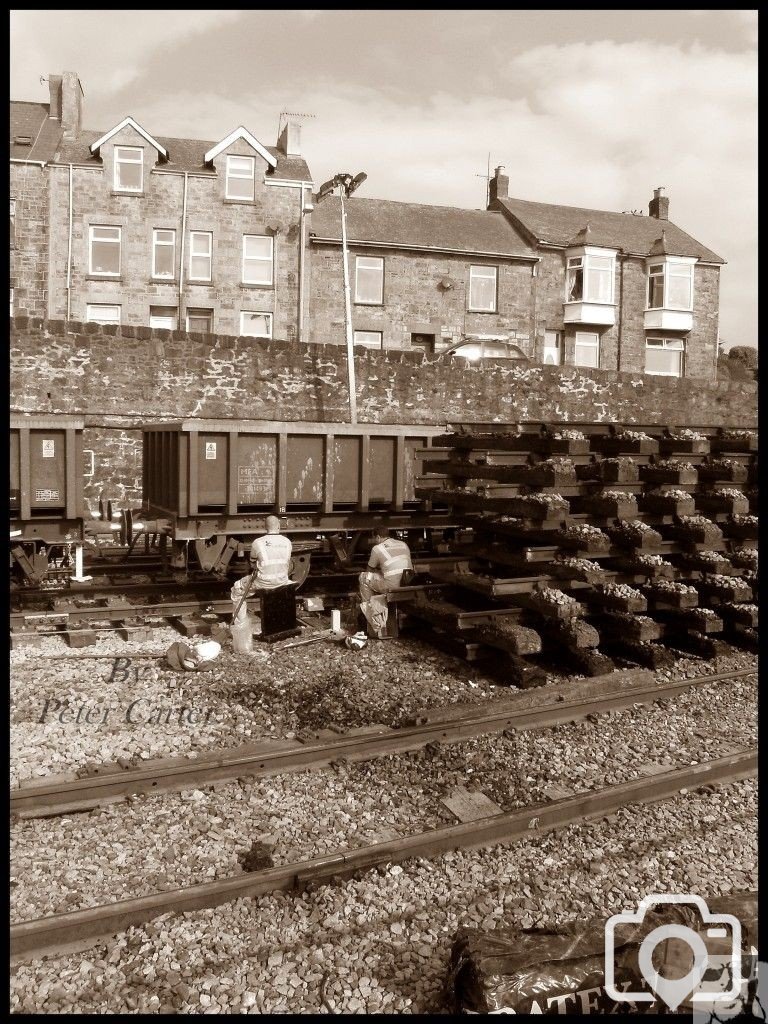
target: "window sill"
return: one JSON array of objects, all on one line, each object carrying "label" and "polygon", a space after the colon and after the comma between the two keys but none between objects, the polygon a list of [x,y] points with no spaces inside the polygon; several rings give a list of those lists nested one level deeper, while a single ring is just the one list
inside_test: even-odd
[{"label": "window sill", "polygon": [[121,190],[112,189],[110,192],[110,197],[122,197],[145,198],[147,197],[147,193],[143,189],[139,191]]},{"label": "window sill", "polygon": [[86,281],[107,282],[113,282],[122,283],[123,279],[122,274],[115,275],[101,274],[88,274],[85,278]]},{"label": "window sill", "polygon": [[165,284],[173,286],[178,286],[178,279],[174,278],[166,277],[150,277],[149,283],[153,285],[160,285]]},{"label": "window sill", "polygon": [[476,309],[467,307],[467,313],[479,314],[494,315],[499,314],[497,309],[490,310],[486,309]]},{"label": "window sill", "polygon": [[246,290],[255,289],[263,291],[274,291],[275,287],[274,283],[268,284],[260,284],[256,283],[240,282],[239,288]]},{"label": "window sill", "polygon": [[374,307],[383,308],[384,304],[383,302],[366,302],[358,300],[354,300],[353,305],[357,306],[370,307]]},{"label": "window sill", "polygon": [[222,202],[226,205],[255,205],[255,198],[237,198],[225,197]]},{"label": "window sill", "polygon": [[214,283],[212,279],[210,280],[203,280],[186,278],[184,282],[184,286],[198,286],[210,288],[214,287]]}]

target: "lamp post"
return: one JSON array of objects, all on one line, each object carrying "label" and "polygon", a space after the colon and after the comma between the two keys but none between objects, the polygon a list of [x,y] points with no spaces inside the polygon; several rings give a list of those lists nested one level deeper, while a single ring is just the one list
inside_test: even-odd
[{"label": "lamp post", "polygon": [[338,187],[341,209],[341,226],[345,312],[345,325],[348,371],[348,379],[350,414],[350,423],[357,424],[356,388],[354,358],[354,347],[351,310],[350,285],[348,258],[345,197],[349,199],[351,195],[368,177],[362,172],[353,177],[350,173],[339,173],[320,187],[316,199],[318,204]]}]

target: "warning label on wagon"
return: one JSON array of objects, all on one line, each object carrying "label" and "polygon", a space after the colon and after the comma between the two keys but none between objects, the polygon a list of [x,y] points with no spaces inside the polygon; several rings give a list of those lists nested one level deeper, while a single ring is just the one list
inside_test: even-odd
[{"label": "warning label on wagon", "polygon": [[51,458],[55,457],[55,441],[52,439],[44,439],[42,442],[42,458]]},{"label": "warning label on wagon", "polygon": [[205,456],[206,460],[216,460],[217,456],[217,442],[205,442]]},{"label": "warning label on wagon", "polygon": [[55,489],[35,489],[35,502],[51,502],[60,500],[60,491]]}]

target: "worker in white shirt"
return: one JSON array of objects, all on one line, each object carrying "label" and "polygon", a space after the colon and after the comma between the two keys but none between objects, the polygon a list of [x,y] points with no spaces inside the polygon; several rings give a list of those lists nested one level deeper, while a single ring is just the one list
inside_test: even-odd
[{"label": "worker in white shirt", "polygon": [[413,571],[410,550],[405,542],[389,536],[389,529],[379,525],[373,532],[374,545],[371,552],[366,571],[359,575],[359,589],[361,600],[366,603],[374,594],[385,594],[400,587],[403,574],[406,570]]},{"label": "worker in white shirt", "polygon": [[253,572],[237,581],[232,588],[230,594],[233,605],[233,622],[236,612],[238,622],[244,621],[247,612],[246,601],[240,603],[244,595],[260,591],[275,589],[291,584],[290,575],[292,547],[291,541],[280,533],[280,522],[276,516],[271,515],[266,518],[267,533],[252,542],[250,557]]}]

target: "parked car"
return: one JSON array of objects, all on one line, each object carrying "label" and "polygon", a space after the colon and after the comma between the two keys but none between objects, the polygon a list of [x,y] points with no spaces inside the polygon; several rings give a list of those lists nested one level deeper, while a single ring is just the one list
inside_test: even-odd
[{"label": "parked car", "polygon": [[514,343],[500,340],[480,339],[467,338],[455,343],[443,351],[442,355],[449,358],[460,357],[473,362],[481,360],[513,360],[526,363],[530,361],[524,352]]}]

